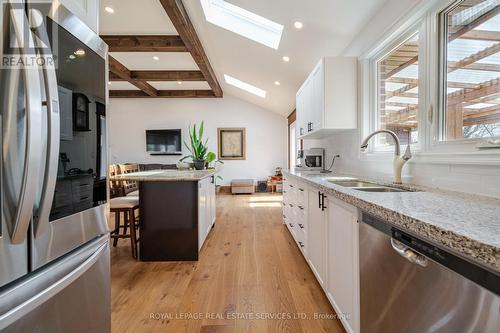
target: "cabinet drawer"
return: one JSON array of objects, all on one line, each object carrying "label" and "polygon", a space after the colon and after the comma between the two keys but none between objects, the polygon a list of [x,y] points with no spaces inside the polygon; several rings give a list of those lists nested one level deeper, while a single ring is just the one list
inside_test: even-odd
[{"label": "cabinet drawer", "polygon": [[298,230],[296,232],[295,238],[297,245],[302,252],[305,252],[306,248],[306,242],[305,235],[302,231]]},{"label": "cabinet drawer", "polygon": [[306,189],[306,187],[302,184],[298,184],[297,189],[296,187],[295,194],[296,200],[295,200],[297,205],[300,205],[305,208],[307,207],[308,199],[308,195]]},{"label": "cabinet drawer", "polygon": [[295,240],[296,236],[296,226],[295,221],[292,220],[294,219],[286,219],[286,225],[292,235],[292,236]]}]

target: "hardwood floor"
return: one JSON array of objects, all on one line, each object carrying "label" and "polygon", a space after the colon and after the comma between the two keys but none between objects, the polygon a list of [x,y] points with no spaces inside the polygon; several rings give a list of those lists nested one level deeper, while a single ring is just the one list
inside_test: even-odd
[{"label": "hardwood floor", "polygon": [[[203,333],[242,332],[272,333],[279,332],[345,332],[338,320],[334,319],[335,313],[281,220],[281,196],[268,194],[235,196],[224,194],[217,196],[217,221],[205,244],[198,262],[145,263],[132,260],[128,240],[120,240],[118,247],[112,249],[112,332],[199,332]],[[320,315],[322,319],[315,319],[315,315]]]}]

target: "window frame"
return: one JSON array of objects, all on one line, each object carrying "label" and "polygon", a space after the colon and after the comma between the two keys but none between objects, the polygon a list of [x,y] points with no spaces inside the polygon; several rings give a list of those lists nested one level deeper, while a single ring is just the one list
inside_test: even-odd
[{"label": "window frame", "polygon": [[[412,23],[404,26],[391,33],[389,37],[375,49],[373,49],[361,58],[364,59],[364,77],[369,83],[369,91],[366,97],[368,98],[368,112],[365,112],[364,121],[366,121],[361,140],[369,134],[379,129],[379,119],[378,100],[379,84],[377,68],[379,61],[403,44],[412,36],[418,33],[419,37],[419,54],[418,85],[419,89],[418,104],[418,142],[410,145],[413,152],[417,152],[421,150],[421,144],[423,139],[423,133],[421,129],[421,105],[424,102],[420,93],[420,84],[423,72],[420,63],[421,53],[423,50],[420,44],[422,35],[421,28],[424,20],[420,19]],[[373,153],[389,155],[393,155],[394,147],[390,146],[383,146],[376,144],[371,144],[368,148],[368,156]],[[368,118],[365,117],[368,113]]]},{"label": "window frame", "polygon": [[[418,84],[419,90],[418,143],[411,146],[414,157],[409,163],[493,165],[500,165],[500,149],[480,150],[475,148],[477,144],[492,138],[482,138],[447,140],[441,140],[443,122],[442,118],[446,111],[440,101],[447,97],[443,95],[440,86],[444,86],[445,82],[440,80],[443,75],[440,71],[447,67],[447,59],[441,59],[442,49],[447,47],[447,40],[440,38],[440,13],[459,4],[456,0],[433,0],[427,1],[413,9],[411,13],[404,16],[395,24],[360,57],[360,101],[361,113],[359,142],[376,129],[378,112],[377,105],[377,79],[376,64],[383,54],[403,43],[415,30],[419,30],[419,73]],[[393,155],[393,148],[381,149],[372,144],[367,153],[359,153],[360,160],[383,160]]]}]

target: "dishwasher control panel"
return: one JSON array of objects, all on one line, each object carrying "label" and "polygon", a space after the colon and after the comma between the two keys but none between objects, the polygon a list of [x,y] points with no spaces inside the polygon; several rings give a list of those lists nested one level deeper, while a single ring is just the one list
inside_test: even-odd
[{"label": "dishwasher control panel", "polygon": [[438,262],[442,262],[446,261],[447,257],[445,253],[437,247],[432,245],[392,227],[392,238],[393,238],[401,242],[410,247],[419,253],[425,256]]}]

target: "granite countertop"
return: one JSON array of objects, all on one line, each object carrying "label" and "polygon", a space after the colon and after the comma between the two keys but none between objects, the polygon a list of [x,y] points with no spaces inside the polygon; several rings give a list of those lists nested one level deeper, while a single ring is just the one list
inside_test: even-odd
[{"label": "granite countertop", "polygon": [[[366,212],[384,220],[391,224],[455,253],[497,273],[500,273],[500,199],[479,196],[409,185],[399,185],[415,192],[372,193],[359,191],[327,182],[329,178],[349,175],[327,174],[321,174],[304,171],[296,171],[290,170],[284,172],[286,176],[292,176],[322,190],[326,194],[353,205]],[[357,179],[362,179],[362,177],[351,176]],[[375,181],[384,185],[393,185]]]},{"label": "granite countertop", "polygon": [[146,171],[124,174],[114,176],[109,178],[112,180],[119,181],[198,181],[216,174],[218,170],[212,169],[208,170],[158,170]]}]

